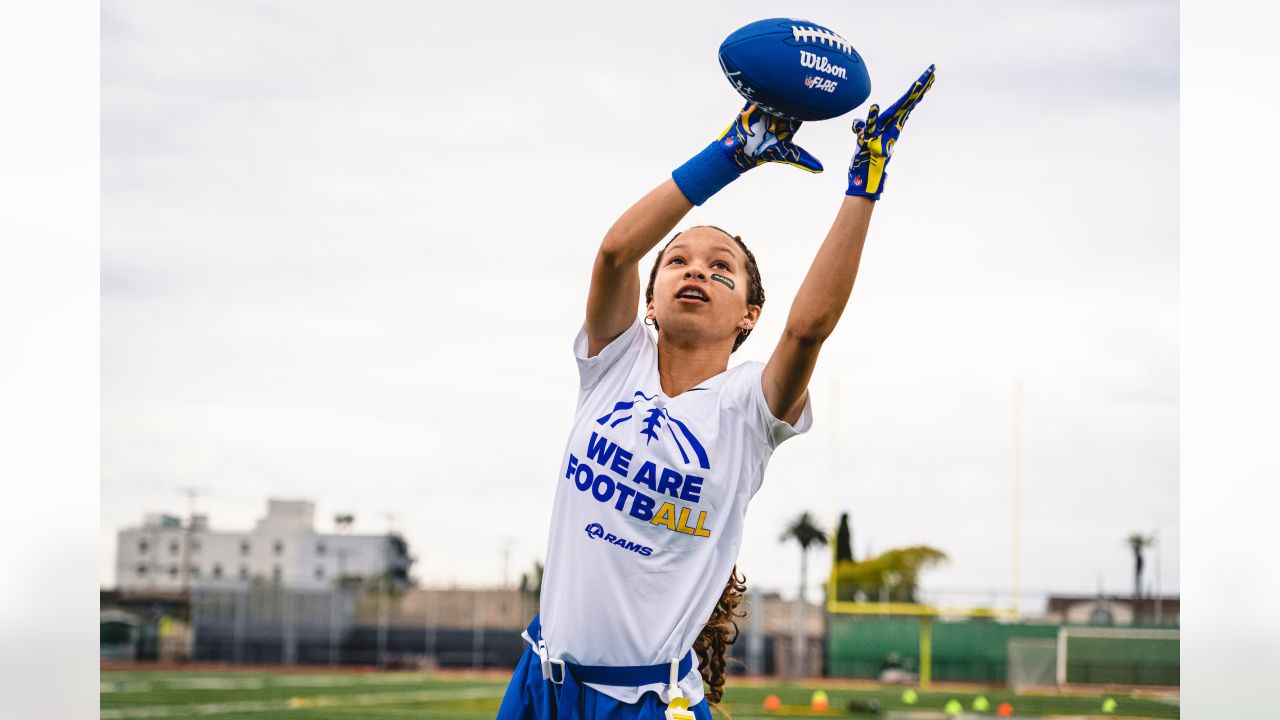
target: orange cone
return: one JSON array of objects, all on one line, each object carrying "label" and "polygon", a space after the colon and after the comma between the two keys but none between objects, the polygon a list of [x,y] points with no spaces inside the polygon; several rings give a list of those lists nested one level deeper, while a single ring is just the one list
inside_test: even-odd
[{"label": "orange cone", "polygon": [[1002,702],[997,709],[997,715],[1001,717],[1011,717],[1013,713],[1013,708],[1009,702]]},{"label": "orange cone", "polygon": [[771,694],[764,699],[763,708],[768,711],[777,710],[781,708],[781,702],[779,697],[775,694]]}]

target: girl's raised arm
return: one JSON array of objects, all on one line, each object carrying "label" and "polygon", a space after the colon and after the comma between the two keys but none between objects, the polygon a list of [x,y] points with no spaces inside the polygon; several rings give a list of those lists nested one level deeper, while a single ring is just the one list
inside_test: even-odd
[{"label": "girl's raised arm", "polygon": [[594,356],[630,326],[636,320],[640,291],[638,261],[661,240],[694,207],[673,180],[668,179],[646,195],[622,215],[605,235],[595,259],[587,302],[586,330],[588,341],[588,356]]},{"label": "girl's raised arm", "polygon": [[588,356],[595,356],[636,320],[640,291],[639,260],[669,233],[695,205],[700,205],[747,170],[768,162],[782,162],[813,172],[821,172],[822,164],[790,140],[801,122],[784,120],[768,114],[749,103],[736,116],[724,132],[699,153],[674,171],[670,177],[625,212],[606,233],[595,260],[587,303],[586,331],[588,340]]},{"label": "girl's raised arm", "polygon": [[885,180],[885,168],[901,130],[909,115],[934,82],[934,68],[931,64],[905,95],[881,114],[877,105],[870,106],[867,120],[853,123],[858,137],[858,149],[849,169],[849,186],[837,216],[793,302],[784,331],[763,373],[762,386],[766,402],[775,417],[793,424],[800,419],[809,383],[821,346],[834,330],[851,294],[875,201],[880,198]]}]

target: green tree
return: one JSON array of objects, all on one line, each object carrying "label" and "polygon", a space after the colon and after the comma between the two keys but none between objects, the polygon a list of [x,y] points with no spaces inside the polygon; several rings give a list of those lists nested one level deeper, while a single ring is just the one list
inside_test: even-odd
[{"label": "green tree", "polygon": [[841,514],[836,534],[836,558],[837,562],[845,561],[852,562],[855,560],[852,547],[852,533],[849,522],[849,515],[847,512]]},{"label": "green tree", "polygon": [[793,540],[801,547],[800,582],[797,603],[794,656],[795,662],[793,671],[797,676],[805,671],[805,613],[806,609],[805,592],[807,585],[807,558],[810,547],[825,546],[828,542],[827,534],[815,524],[809,513],[804,512],[790,523],[780,538],[783,543]]},{"label": "green tree", "polygon": [[859,562],[838,562],[836,568],[836,582],[838,595],[842,586],[853,586],[865,592],[869,601],[880,600],[913,603],[918,602],[919,577],[924,569],[941,564],[949,559],[944,552],[933,547],[921,545],[889,550]]},{"label": "green tree", "polygon": [[[849,522],[849,513],[841,513],[836,533],[835,546],[835,565],[833,565],[833,572],[836,565],[846,562],[851,563],[856,561],[852,546],[853,541],[851,528]],[[837,583],[835,587],[835,599],[839,601],[855,601],[858,590],[856,585],[848,582],[844,583]]]}]

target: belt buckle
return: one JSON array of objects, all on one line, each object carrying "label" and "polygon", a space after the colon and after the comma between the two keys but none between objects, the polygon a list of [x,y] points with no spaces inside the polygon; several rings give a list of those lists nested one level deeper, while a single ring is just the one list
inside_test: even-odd
[{"label": "belt buckle", "polygon": [[544,680],[550,679],[550,666],[548,660],[548,653],[545,642],[539,638],[536,645],[536,651],[540,659],[540,664],[542,675]]},{"label": "belt buckle", "polygon": [[[542,674],[544,680],[549,680],[556,684],[563,684],[565,678],[566,670],[565,664],[563,660],[550,657],[545,642],[540,639],[537,644],[537,652],[539,656]],[[556,679],[555,668],[558,666],[560,670],[559,679]]]},{"label": "belt buckle", "polygon": [[[564,682],[566,674],[566,666],[563,660],[555,658],[548,658],[546,667],[544,665],[544,672],[552,683],[562,685]],[[555,670],[557,666],[560,670],[560,674],[557,680]]]}]

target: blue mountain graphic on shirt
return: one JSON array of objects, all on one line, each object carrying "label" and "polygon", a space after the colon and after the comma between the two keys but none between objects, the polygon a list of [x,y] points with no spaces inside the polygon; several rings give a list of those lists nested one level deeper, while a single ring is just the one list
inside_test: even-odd
[{"label": "blue mountain graphic on shirt", "polygon": [[699,466],[704,469],[710,469],[710,463],[705,448],[685,423],[671,415],[667,409],[658,407],[637,408],[637,405],[652,402],[658,395],[647,395],[637,389],[629,400],[618,401],[610,412],[595,421],[599,424],[614,428],[641,415],[642,419],[638,423],[639,433],[645,440],[646,446],[655,441],[661,442],[664,430],[674,443],[686,464],[693,462],[689,453],[692,452]]}]

